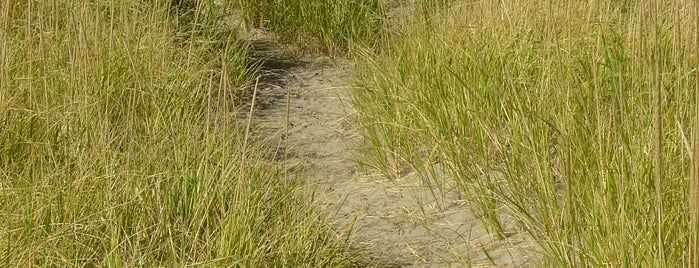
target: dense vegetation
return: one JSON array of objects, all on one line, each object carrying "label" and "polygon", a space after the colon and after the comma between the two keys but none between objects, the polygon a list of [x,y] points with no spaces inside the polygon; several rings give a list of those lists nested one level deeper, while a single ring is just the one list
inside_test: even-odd
[{"label": "dense vegetation", "polygon": [[307,50],[323,52],[332,55],[343,54],[354,45],[367,46],[372,46],[381,35],[383,11],[383,5],[381,0],[355,0],[347,1],[325,0],[258,0],[254,1],[242,0],[233,1],[233,6],[240,8],[243,12],[246,22],[254,27],[263,27],[277,34],[281,41],[286,42]]},{"label": "dense vegetation", "polygon": [[246,57],[248,46],[239,40],[233,30],[218,28],[215,7],[203,1],[56,1],[0,1],[0,267],[20,267],[107,266],[111,267],[210,266],[280,267],[301,266],[348,266],[351,258],[320,221],[314,205],[292,180],[283,181],[277,164],[261,161],[255,144],[246,142],[245,132],[236,121],[234,102],[254,77],[254,65]]},{"label": "dense vegetation", "polygon": [[590,2],[529,0],[515,2],[489,1],[438,3],[403,21],[398,34],[379,52],[368,51],[358,58],[359,74],[355,102],[369,147],[366,151],[368,162],[390,176],[402,166],[410,166],[437,187],[446,183],[446,178],[433,178],[434,168],[443,168],[483,216],[483,221],[493,233],[506,236],[502,220],[513,217],[541,246],[545,263],[555,267],[568,266],[615,267],[638,266],[670,267],[689,266],[694,260],[692,242],[690,185],[695,114],[697,83],[697,5],[682,1],[594,1]]}]

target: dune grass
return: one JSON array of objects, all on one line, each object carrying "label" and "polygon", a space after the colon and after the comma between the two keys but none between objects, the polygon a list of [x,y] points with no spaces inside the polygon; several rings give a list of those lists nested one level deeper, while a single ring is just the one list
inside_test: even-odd
[{"label": "dune grass", "polygon": [[0,267],[62,267],[66,266],[161,267],[207,266],[218,267],[318,267],[351,265],[352,257],[343,245],[328,233],[311,200],[296,182],[280,183],[281,167],[260,159],[255,143],[244,146],[245,135],[236,121],[234,102],[249,84],[254,74],[249,68],[246,44],[238,41],[235,32],[217,28],[215,13],[210,1],[4,1],[0,2]]},{"label": "dune grass", "polygon": [[354,45],[371,46],[380,38],[382,26],[383,9],[382,0],[352,0],[346,1],[324,0],[307,1],[303,0],[230,0],[232,6],[242,9],[245,21],[251,26],[265,28],[276,34],[284,42],[289,43],[299,48],[314,52],[322,52],[333,56],[344,54]]},{"label": "dune grass", "polygon": [[367,144],[366,162],[392,176],[404,165],[426,175],[434,168],[443,167],[466,196],[482,213],[482,220],[494,234],[505,236],[503,217],[513,217],[541,246],[542,261],[547,266],[618,267],[687,267],[694,261],[690,220],[690,182],[692,166],[692,138],[697,132],[694,125],[697,84],[697,5],[684,1],[595,1],[589,2],[528,0],[524,1],[456,1],[438,8],[432,17],[411,16],[394,39],[377,52],[367,51],[356,60],[360,65],[354,102]]}]

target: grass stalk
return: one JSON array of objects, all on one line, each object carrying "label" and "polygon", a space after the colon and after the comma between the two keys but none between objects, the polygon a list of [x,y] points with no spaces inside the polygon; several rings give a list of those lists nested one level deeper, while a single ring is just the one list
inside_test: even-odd
[{"label": "grass stalk", "polygon": [[[662,44],[659,36],[661,31],[658,16],[652,16],[656,19],[653,19],[654,38],[653,43],[656,48],[654,52],[654,70],[653,75],[654,95],[654,137],[655,191],[657,226],[657,248],[658,254],[657,263],[657,267],[661,267],[665,266],[665,253],[663,227],[664,222],[663,211],[663,125],[662,110],[663,88],[661,74],[660,54],[661,54],[660,48]],[[651,1],[653,4],[653,13],[658,14],[662,12],[659,1]]]},{"label": "grass stalk", "polygon": [[[692,174],[689,192],[690,214],[691,234],[689,259],[691,267],[699,267],[699,104],[699,90],[699,72],[694,72],[695,115],[694,122],[692,160]],[[693,53],[696,58],[699,53],[699,6],[695,2],[694,17],[694,30],[694,42]]]},{"label": "grass stalk", "polygon": [[[288,152],[290,148],[289,145],[289,129],[291,125],[290,120],[291,97],[291,87],[287,87],[286,98],[285,122],[284,149],[284,164],[287,165],[288,163]],[[288,173],[288,169],[285,168],[284,181],[288,181],[289,180]]]},{"label": "grass stalk", "polygon": [[[255,84],[253,90],[252,101],[251,99],[250,109],[248,113],[248,119],[246,123],[244,138],[243,144],[243,148],[247,148],[248,146],[248,140],[251,133],[250,131],[251,129],[254,111],[257,100],[257,95],[258,91],[259,81],[260,77],[256,78]],[[242,166],[245,166],[245,154],[241,155],[241,157],[243,160],[241,163]]]}]

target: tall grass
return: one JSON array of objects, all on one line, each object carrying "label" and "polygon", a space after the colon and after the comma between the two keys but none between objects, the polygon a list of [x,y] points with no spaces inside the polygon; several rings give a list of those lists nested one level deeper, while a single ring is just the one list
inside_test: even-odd
[{"label": "tall grass", "polygon": [[544,264],[551,266],[666,266],[670,267],[689,266],[695,257],[691,251],[692,234],[689,187],[692,164],[691,140],[695,113],[697,53],[695,3],[680,1],[659,2],[599,1],[588,2],[527,0],[519,2],[493,1],[454,2],[427,20],[420,16],[405,25],[399,35],[378,52],[367,52],[357,60],[366,68],[359,68],[355,103],[368,145],[366,155],[369,162],[389,175],[397,173],[400,165],[425,173],[436,167],[444,167],[466,196],[480,211],[484,222],[494,234],[505,236],[504,217],[515,217],[519,223],[541,246]]},{"label": "tall grass", "polygon": [[380,38],[382,26],[383,8],[380,0],[345,0],[341,1],[329,0],[317,0],[313,1],[297,0],[231,0],[233,6],[240,8],[243,12],[246,22],[252,26],[267,28],[274,33],[283,41],[307,50],[326,53],[332,55],[344,54],[352,45],[371,46]]},{"label": "tall grass", "polygon": [[245,44],[237,41],[236,34],[217,27],[212,7],[201,1],[52,1],[1,1],[0,9],[0,267],[48,266],[107,266],[111,267],[208,266],[282,267],[295,266],[344,266],[351,259],[342,246],[329,235],[309,199],[294,182],[279,183],[280,173],[277,165],[258,160],[255,145],[242,146],[244,137],[235,121],[233,101],[251,79]]}]

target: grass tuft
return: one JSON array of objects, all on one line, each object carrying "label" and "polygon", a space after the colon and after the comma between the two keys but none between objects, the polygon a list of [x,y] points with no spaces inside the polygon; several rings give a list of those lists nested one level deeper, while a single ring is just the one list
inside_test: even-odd
[{"label": "grass tuft", "polygon": [[345,54],[353,45],[366,46],[372,46],[380,38],[382,26],[383,8],[380,0],[359,0],[345,1],[323,0],[312,1],[296,0],[256,0],[252,1],[240,0],[233,2],[233,6],[239,7],[243,12],[245,21],[251,26],[265,28],[276,34],[283,41],[307,50],[326,53],[332,55]]}]

